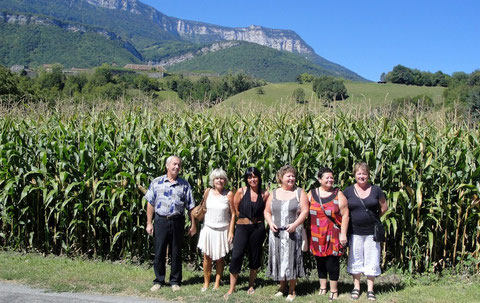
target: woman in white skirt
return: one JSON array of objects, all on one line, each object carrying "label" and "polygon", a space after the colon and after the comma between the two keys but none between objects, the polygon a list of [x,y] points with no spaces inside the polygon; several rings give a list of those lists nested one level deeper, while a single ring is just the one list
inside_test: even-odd
[{"label": "woman in white skirt", "polygon": [[213,290],[218,290],[223,272],[224,268],[224,257],[231,249],[234,234],[235,214],[233,203],[233,193],[225,188],[227,181],[227,176],[225,171],[221,169],[214,169],[209,176],[209,183],[211,187],[205,191],[206,199],[206,210],[203,227],[199,235],[198,248],[203,252],[204,258],[203,262],[204,276],[204,283],[201,292],[207,291],[209,285],[212,271],[212,262],[216,260],[216,275],[215,284]]}]

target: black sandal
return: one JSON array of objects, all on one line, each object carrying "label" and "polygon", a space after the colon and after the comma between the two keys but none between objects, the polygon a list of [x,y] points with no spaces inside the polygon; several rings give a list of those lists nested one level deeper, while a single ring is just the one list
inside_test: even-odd
[{"label": "black sandal", "polygon": [[[332,301],[338,299],[338,291],[334,292],[330,291],[330,294],[329,301]],[[337,294],[337,296],[335,299],[334,295]]]},{"label": "black sandal", "polygon": [[372,301],[376,301],[376,297],[374,293],[374,291],[367,291],[367,299]]},{"label": "black sandal", "polygon": [[350,294],[351,294],[351,299],[356,300],[358,300],[359,299],[360,291],[359,289],[353,289]]}]

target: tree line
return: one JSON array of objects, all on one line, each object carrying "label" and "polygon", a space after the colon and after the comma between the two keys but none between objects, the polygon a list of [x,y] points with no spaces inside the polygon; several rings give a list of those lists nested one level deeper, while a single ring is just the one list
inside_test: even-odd
[{"label": "tree line", "polygon": [[181,75],[170,75],[163,79],[150,78],[145,74],[141,74],[110,66],[106,64],[96,68],[91,72],[86,72],[68,76],[63,73],[63,66],[55,63],[49,71],[41,69],[36,77],[27,77],[25,73],[17,74],[0,65],[0,94],[12,101],[18,101],[22,100],[29,101],[41,100],[46,101],[54,101],[60,98],[67,98],[92,100],[100,98],[114,100],[122,97],[131,98],[131,89],[155,96],[155,92],[166,90],[172,90],[178,93],[179,97],[189,103],[198,102],[209,105],[222,101],[231,96],[254,87],[262,86],[267,83],[263,80],[255,79],[243,73],[230,74],[214,79],[203,77],[197,80],[192,80]]}]

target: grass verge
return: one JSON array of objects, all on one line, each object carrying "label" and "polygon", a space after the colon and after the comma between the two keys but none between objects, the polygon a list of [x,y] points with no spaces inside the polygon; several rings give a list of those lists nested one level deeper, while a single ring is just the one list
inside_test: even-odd
[{"label": "grass verge", "polygon": [[[56,292],[79,292],[148,297],[183,302],[221,302],[228,288],[228,269],[224,275],[223,283],[219,291],[200,292],[203,280],[203,272],[184,269],[183,285],[180,291],[173,293],[169,287],[165,287],[154,293],[149,292],[153,277],[152,267],[145,265],[140,266],[118,262],[99,261],[53,256],[43,256],[39,254],[23,254],[4,250],[0,254],[0,280],[9,281],[47,289]],[[438,275],[428,274],[415,277],[407,276],[391,272],[387,272],[377,279],[376,288],[378,302],[478,302],[478,295],[480,291],[480,276],[458,275],[448,274]],[[246,295],[248,281],[246,274],[242,274],[237,290],[230,298],[228,302],[285,302],[284,298],[273,297],[278,285],[265,277],[263,270],[258,277],[258,286],[255,295]],[[297,297],[296,302],[328,302],[327,296],[317,296],[319,287],[316,273],[312,273],[309,279],[301,279],[297,287]],[[339,284],[340,292],[339,302],[351,302],[349,291],[353,288],[350,278],[342,268],[342,277]],[[366,285],[362,283],[362,291],[361,298],[356,302],[367,302],[365,290]]]}]

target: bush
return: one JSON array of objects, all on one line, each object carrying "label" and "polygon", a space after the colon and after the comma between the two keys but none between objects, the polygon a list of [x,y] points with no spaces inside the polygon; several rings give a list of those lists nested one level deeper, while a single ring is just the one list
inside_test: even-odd
[{"label": "bush", "polygon": [[348,98],[347,90],[343,82],[343,80],[328,76],[317,77],[313,82],[313,90],[319,98],[329,102],[333,100],[342,100]]},{"label": "bush", "polygon": [[298,103],[302,104],[306,103],[305,97],[305,93],[304,89],[300,88],[296,88],[293,92],[292,94],[292,98]]}]

